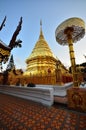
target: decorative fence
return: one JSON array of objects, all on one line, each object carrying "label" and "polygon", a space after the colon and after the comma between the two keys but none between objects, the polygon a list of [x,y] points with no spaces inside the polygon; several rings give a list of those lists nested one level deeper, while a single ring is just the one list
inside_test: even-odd
[{"label": "decorative fence", "polygon": [[[4,81],[4,84],[12,85],[20,85],[20,84],[24,86],[25,85],[31,83],[38,84],[42,84],[53,85],[60,84],[60,85],[64,83],[72,82],[73,80],[72,75],[64,74],[63,76],[63,74],[59,76],[58,74],[58,76],[54,75],[39,75],[41,76],[34,75],[36,76],[31,75],[31,76],[17,75],[9,74],[8,77],[5,78],[6,80],[2,80],[4,79],[4,77],[2,76],[0,76],[1,77],[0,84],[3,84],[3,81]],[[5,82],[6,81],[6,84]]]}]

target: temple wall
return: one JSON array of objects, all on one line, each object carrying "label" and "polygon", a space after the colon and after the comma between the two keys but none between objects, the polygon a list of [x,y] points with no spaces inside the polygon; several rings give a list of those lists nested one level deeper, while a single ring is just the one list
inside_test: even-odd
[{"label": "temple wall", "polygon": [[[13,85],[20,85],[20,83],[23,87],[24,86],[30,83],[39,84],[56,85],[57,84],[61,85],[65,83],[72,82],[73,80],[72,75],[67,74],[63,74],[59,75],[59,72],[56,76],[54,72],[54,74],[49,74],[45,75],[41,73],[42,74],[38,76],[36,75],[25,76],[23,75],[15,75],[11,73],[8,74],[8,79],[6,78],[7,79],[6,84]],[[4,83],[2,82],[4,78],[5,77],[1,77],[0,84]]]}]

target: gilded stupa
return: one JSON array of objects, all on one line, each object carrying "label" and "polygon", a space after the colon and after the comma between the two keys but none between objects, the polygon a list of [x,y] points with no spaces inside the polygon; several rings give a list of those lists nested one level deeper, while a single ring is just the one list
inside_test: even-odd
[{"label": "gilded stupa", "polygon": [[44,37],[42,30],[42,24],[40,21],[40,34],[38,40],[35,45],[32,51],[32,52],[29,57],[28,57],[26,61],[27,65],[27,69],[24,74],[25,75],[31,75],[29,74],[35,75],[39,75],[40,73],[45,74],[48,72],[53,73],[55,72],[56,66],[56,62],[57,60],[51,50],[49,46]]},{"label": "gilded stupa", "polygon": [[[29,57],[26,59],[27,67],[26,71],[24,72],[24,76],[28,77],[28,83],[29,81],[32,82],[39,84],[41,83],[44,84],[56,84],[58,77],[59,72],[60,72],[60,74],[66,72],[67,70],[57,57],[55,57],[50,48],[47,42],[44,37],[42,29],[42,22],[40,22],[40,32],[38,40],[35,45]],[[57,75],[57,72],[59,68],[61,68],[60,71],[59,71]]]}]

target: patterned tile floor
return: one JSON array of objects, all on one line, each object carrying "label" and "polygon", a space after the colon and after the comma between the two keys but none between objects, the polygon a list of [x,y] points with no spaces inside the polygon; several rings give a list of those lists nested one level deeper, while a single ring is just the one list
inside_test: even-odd
[{"label": "patterned tile floor", "polygon": [[27,100],[11,96],[10,95],[0,94],[0,130],[86,130],[86,113],[76,112],[77,111],[68,110],[68,108],[58,104],[54,104],[54,105],[50,107],[44,106],[41,104]]}]

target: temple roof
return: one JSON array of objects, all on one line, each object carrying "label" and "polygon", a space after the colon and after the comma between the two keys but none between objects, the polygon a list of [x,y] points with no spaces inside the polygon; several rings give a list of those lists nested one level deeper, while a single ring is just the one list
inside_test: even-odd
[{"label": "temple roof", "polygon": [[44,37],[42,30],[42,25],[40,22],[40,34],[38,40],[35,45],[33,49],[31,54],[26,61],[27,63],[30,59],[31,60],[38,57],[52,57],[52,58],[57,60],[53,53],[52,52],[49,46]]},{"label": "temple roof", "polygon": [[2,48],[6,50],[10,50],[10,46],[9,48],[0,38],[0,48]]}]

